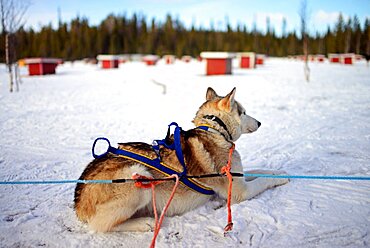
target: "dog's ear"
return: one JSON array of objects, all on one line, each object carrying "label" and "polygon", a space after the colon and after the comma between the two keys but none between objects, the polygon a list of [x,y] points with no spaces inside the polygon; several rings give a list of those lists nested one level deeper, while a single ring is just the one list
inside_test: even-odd
[{"label": "dog's ear", "polygon": [[235,86],[232,91],[226,96],[219,101],[218,106],[221,107],[219,108],[228,112],[230,112],[233,105],[235,101],[234,99],[236,90]]},{"label": "dog's ear", "polygon": [[218,97],[219,97],[215,91],[210,87],[208,87],[206,95],[206,100],[209,101],[214,99]]}]

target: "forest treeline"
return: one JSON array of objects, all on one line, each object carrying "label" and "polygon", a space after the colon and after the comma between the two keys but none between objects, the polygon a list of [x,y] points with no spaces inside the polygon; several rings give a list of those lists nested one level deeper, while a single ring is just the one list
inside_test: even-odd
[{"label": "forest treeline", "polygon": [[[59,22],[58,28],[52,28],[51,24],[43,27],[37,32],[32,29],[27,29],[22,28],[15,34],[17,54],[17,58],[32,57],[56,57],[68,60],[75,60],[90,57],[94,57],[98,54],[130,54],[134,53],[163,55],[168,54],[198,56],[201,51],[228,51],[232,52],[251,51],[272,56],[282,56],[302,54],[302,41],[300,31],[285,32],[286,26],[286,20],[282,24],[282,34],[278,36],[267,20],[266,32],[260,32],[255,24],[252,30],[248,30],[245,25],[240,24],[233,29],[228,22],[223,32],[212,27],[208,29],[196,27],[185,28],[184,23],[168,14],[165,21],[159,22],[154,19],[148,21],[144,15],[134,14],[129,17],[125,15],[111,15],[107,16],[99,25],[90,25],[88,19],[77,17],[69,23]],[[328,27],[324,33],[309,34],[309,54],[345,53],[352,52],[358,54],[370,54],[370,24],[367,18],[362,26],[357,16],[345,20],[341,14],[333,28]],[[0,53],[5,55],[4,46],[4,34],[0,41]],[[4,62],[4,56],[0,59]]]}]

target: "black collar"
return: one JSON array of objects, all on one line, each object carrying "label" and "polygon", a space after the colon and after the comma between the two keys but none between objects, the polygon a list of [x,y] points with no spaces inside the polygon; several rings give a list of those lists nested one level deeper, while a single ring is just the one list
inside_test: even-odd
[{"label": "black collar", "polygon": [[222,127],[226,132],[231,140],[233,140],[232,136],[227,127],[225,123],[219,118],[213,115],[207,115],[203,116],[204,119],[208,119],[212,121],[214,121]]}]

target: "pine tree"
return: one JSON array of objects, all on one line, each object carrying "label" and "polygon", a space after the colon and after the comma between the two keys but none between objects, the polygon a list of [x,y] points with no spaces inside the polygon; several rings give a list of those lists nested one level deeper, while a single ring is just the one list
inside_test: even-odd
[{"label": "pine tree", "polygon": [[344,42],[345,40],[344,47],[344,51],[345,53],[349,53],[351,49],[351,45],[352,27],[352,21],[350,17],[345,25],[344,32]]},{"label": "pine tree", "polygon": [[367,18],[364,25],[363,40],[364,46],[363,53],[367,55],[368,56],[370,56],[370,19]]},{"label": "pine tree", "polygon": [[331,30],[329,26],[328,28],[324,39],[326,50],[325,48],[325,52],[326,54],[331,53],[335,53],[337,52],[336,45],[336,40],[335,35]]},{"label": "pine tree", "polygon": [[335,42],[336,40],[335,47],[335,52],[338,53],[343,53],[345,49],[344,44],[345,44],[344,29],[344,22],[343,15],[340,13],[338,17],[338,20],[335,26]]},{"label": "pine tree", "polygon": [[361,35],[361,28],[359,20],[356,14],[353,19],[353,26],[352,28],[354,36],[353,41],[354,52],[357,54],[360,54]]}]

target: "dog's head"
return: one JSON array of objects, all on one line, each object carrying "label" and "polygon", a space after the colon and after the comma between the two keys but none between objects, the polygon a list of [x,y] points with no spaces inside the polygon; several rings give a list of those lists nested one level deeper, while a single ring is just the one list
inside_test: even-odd
[{"label": "dog's head", "polygon": [[196,126],[200,126],[205,125],[210,126],[215,129],[221,133],[230,140],[235,141],[244,133],[250,133],[256,131],[260,127],[261,123],[255,119],[247,115],[242,105],[235,100],[235,96],[236,88],[233,89],[229,94],[224,97],[218,96],[216,92],[212,88],[208,87],[206,95],[206,102],[202,104],[197,113],[193,121]]}]

